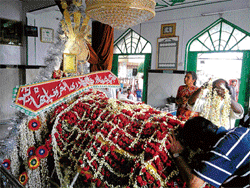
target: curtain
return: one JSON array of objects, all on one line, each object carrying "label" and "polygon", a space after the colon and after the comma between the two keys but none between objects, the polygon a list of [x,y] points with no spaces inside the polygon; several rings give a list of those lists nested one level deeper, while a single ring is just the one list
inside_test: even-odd
[{"label": "curtain", "polygon": [[109,70],[111,71],[112,66],[113,54],[114,34],[114,29],[110,26],[106,24],[103,24],[97,21],[93,21],[92,24],[92,47],[89,43],[88,45],[90,52],[90,58],[88,62],[90,63],[91,72],[93,72],[103,70]]}]

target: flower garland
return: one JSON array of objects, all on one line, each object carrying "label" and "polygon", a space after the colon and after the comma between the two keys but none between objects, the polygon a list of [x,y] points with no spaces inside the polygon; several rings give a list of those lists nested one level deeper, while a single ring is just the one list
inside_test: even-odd
[{"label": "flower garland", "polygon": [[[210,79],[207,86],[208,93],[207,91],[205,105],[203,106],[205,106],[203,110],[200,114],[202,116],[207,119],[209,118],[210,109],[211,105],[212,93],[212,82]],[[199,97],[203,96],[203,94],[205,90],[205,88],[203,88],[201,92]]]},{"label": "flower garland", "polygon": [[212,114],[210,118],[213,123],[217,125],[221,124],[220,123],[220,115],[221,115],[220,111],[221,101],[222,103],[221,97],[216,93],[218,92],[214,90],[213,92],[213,96],[211,106],[211,114]]},{"label": "flower garland", "polygon": [[170,114],[164,113],[142,103],[136,104],[132,104],[112,99],[108,99],[104,93],[100,91],[91,90],[81,95],[66,108],[56,108],[58,114],[55,120],[51,134],[56,171],[62,187],[67,187],[77,173],[80,165],[82,175],[80,178],[88,185],[112,187],[153,185],[157,187],[163,187],[171,183],[178,173],[177,169],[171,165],[171,159],[168,154],[169,146],[167,140],[168,134],[175,128],[184,123],[179,120]]},{"label": "flower garland", "polygon": [[[200,94],[197,99],[197,101],[201,100],[203,97],[205,90],[207,90],[207,92],[205,98],[205,102],[203,110],[200,112],[200,116],[201,116],[209,120],[218,126],[222,126],[227,127],[229,119],[228,117],[229,117],[231,102],[231,98],[228,90],[222,85],[220,86],[224,89],[225,93],[225,97],[223,98],[220,96],[218,94],[216,90],[213,90],[212,85],[212,80],[209,80],[207,87],[203,88],[202,89]],[[193,111],[194,112],[195,112],[197,107],[195,104]],[[223,107],[222,105],[223,103]]]},{"label": "flower garland", "polygon": [[[90,90],[54,108],[47,114],[42,114],[37,117],[28,117],[24,118],[19,127],[19,133],[17,145],[9,159],[10,169],[13,174],[26,187],[50,187],[53,183],[57,184],[57,178],[60,182],[60,187],[68,187],[74,180],[76,187],[82,187],[84,182],[85,187],[122,187],[126,186],[133,187],[141,187],[145,185],[159,187],[174,186],[174,182],[181,184],[178,179],[178,171],[173,164],[168,152],[169,146],[167,140],[168,135],[175,129],[185,123],[170,114],[162,112],[142,103],[134,104],[127,102],[123,102],[113,99],[109,99],[103,92],[96,90]],[[81,174],[78,178],[75,178],[75,174]],[[52,173],[55,166],[56,174]]]},{"label": "flower garland", "polygon": [[222,110],[222,117],[221,124],[225,127],[227,125],[228,125],[229,120],[228,116],[229,117],[231,105],[231,97],[228,90],[225,88],[223,84],[222,87],[224,87],[225,92],[225,97],[224,99],[225,103],[224,101],[224,106]]},{"label": "flower garland", "polygon": [[18,179],[20,183],[26,187],[50,187],[49,178],[48,163],[46,158],[49,152],[47,148],[44,144],[43,146],[45,135],[49,134],[48,133],[46,119],[45,115],[41,115],[35,118],[31,117],[24,118],[20,124],[19,129],[19,134],[17,140],[17,144],[13,149],[10,155],[11,162],[8,167],[11,171],[12,175]]}]

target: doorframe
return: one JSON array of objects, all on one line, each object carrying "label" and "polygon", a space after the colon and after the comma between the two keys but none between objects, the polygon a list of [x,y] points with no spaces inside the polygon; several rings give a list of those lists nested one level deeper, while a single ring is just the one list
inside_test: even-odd
[{"label": "doorframe", "polygon": [[[114,50],[116,46],[119,50],[119,53],[114,53],[113,56],[112,68],[111,72],[118,76],[118,64],[119,56],[134,55],[144,55],[144,60],[143,85],[142,102],[143,102],[147,103],[148,83],[148,70],[151,69],[152,46],[151,43],[140,35],[130,28],[122,34],[114,43]],[[151,53],[146,53],[144,52],[146,45],[150,45],[151,49]],[[119,48],[118,45],[119,43],[123,43],[125,47],[125,49],[124,50]],[[139,45],[141,45],[141,40],[144,40],[145,44],[143,44],[141,49],[139,51]],[[125,37],[130,34],[131,32],[131,37]],[[140,37],[137,38],[132,36],[136,35]],[[136,49],[134,53],[133,54],[132,49]],[[126,39],[129,39],[129,42],[126,42]],[[135,48],[133,48],[133,45],[135,45]]]},{"label": "doorframe", "polygon": [[[197,61],[198,53],[218,53],[223,52],[221,53],[234,52],[242,52],[243,54],[242,65],[240,81],[239,97],[238,102],[239,103],[243,106],[245,112],[247,112],[249,107],[250,87],[250,48],[245,50],[232,50],[232,47],[228,50],[222,49],[224,50],[216,50],[214,46],[214,50],[208,49],[210,50],[204,51],[190,51],[191,44],[195,41],[200,39],[198,38],[204,34],[204,33],[209,32],[210,29],[219,24],[222,28],[222,23],[224,23],[229,25],[234,28],[233,29],[231,36],[232,36],[234,30],[238,29],[237,30],[245,34],[245,37],[250,37],[250,34],[239,27],[222,18],[220,18],[202,31],[189,40],[189,41],[186,46],[185,59],[185,67],[184,69],[188,71],[197,71]],[[219,33],[220,31],[219,45],[221,45],[221,37],[222,29],[220,29]]]},{"label": "doorframe", "polygon": [[[144,60],[144,64],[143,81],[143,85],[142,102],[148,103],[147,102],[148,85],[148,71],[151,67],[151,54],[147,53],[145,54],[139,54],[145,56]],[[111,72],[115,74],[118,78],[118,64],[119,56],[128,55],[140,55],[138,54],[114,54],[113,57],[112,69]]]}]

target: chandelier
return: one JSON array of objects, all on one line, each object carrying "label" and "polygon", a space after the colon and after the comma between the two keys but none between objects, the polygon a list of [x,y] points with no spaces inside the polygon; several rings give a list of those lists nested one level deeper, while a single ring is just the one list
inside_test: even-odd
[{"label": "chandelier", "polygon": [[86,14],[90,17],[102,23],[107,24],[111,26],[116,29],[125,29],[151,19],[155,16],[155,0],[85,0],[86,6]]}]

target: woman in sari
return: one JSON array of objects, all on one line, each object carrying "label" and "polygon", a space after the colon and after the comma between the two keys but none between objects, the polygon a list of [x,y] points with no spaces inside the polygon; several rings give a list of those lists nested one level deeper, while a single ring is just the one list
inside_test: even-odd
[{"label": "woman in sari", "polygon": [[183,120],[185,119],[186,121],[191,115],[194,116],[198,116],[198,114],[199,113],[190,111],[187,107],[187,102],[189,98],[198,88],[199,87],[195,86],[197,78],[197,76],[195,72],[193,71],[188,71],[185,76],[184,81],[185,85],[181,85],[178,89],[176,99],[175,101],[178,106],[177,111],[177,117]]}]

